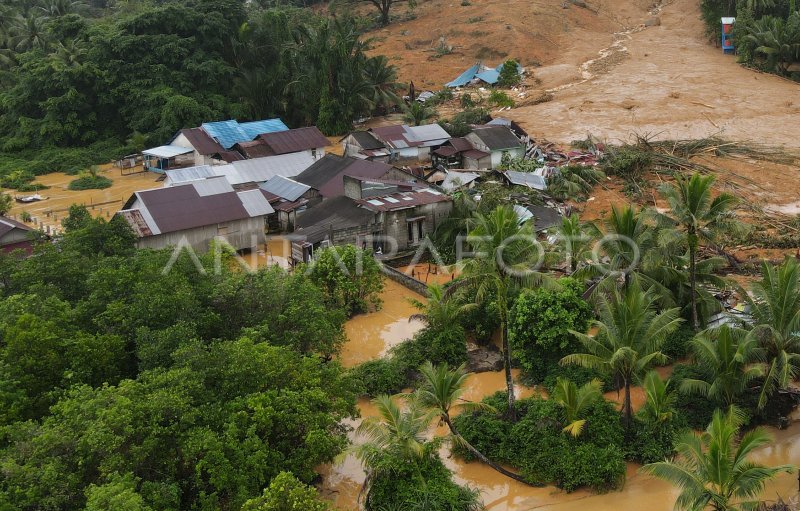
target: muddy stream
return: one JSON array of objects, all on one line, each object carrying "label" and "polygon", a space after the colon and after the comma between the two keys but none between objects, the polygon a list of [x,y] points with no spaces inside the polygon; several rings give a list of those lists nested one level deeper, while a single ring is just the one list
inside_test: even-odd
[{"label": "muddy stream", "polygon": [[[522,511],[531,510],[570,511],[621,511],[625,510],[672,511],[677,493],[671,486],[659,480],[636,473],[639,465],[629,464],[626,483],[621,491],[599,494],[583,491],[566,493],[554,487],[533,488],[503,477],[480,463],[466,463],[452,456],[446,446],[441,451],[442,459],[453,472],[456,481],[479,489],[487,511]],[[349,341],[341,353],[341,362],[348,367],[385,355],[391,347],[414,335],[422,327],[421,323],[407,319],[415,310],[408,302],[409,298],[422,299],[418,295],[389,280],[382,294],[383,307],[380,311],[355,317],[345,325]],[[357,499],[365,474],[359,462],[351,455],[337,465],[319,467],[324,479],[319,489],[340,511],[358,510]],[[772,445],[757,452],[756,460],[769,464],[800,463],[800,414],[796,414],[791,427],[782,431],[771,429],[774,440]],[[465,399],[476,400],[505,388],[502,371],[469,375]],[[763,499],[773,500],[778,495],[791,496],[798,490],[797,475],[783,475],[768,484]],[[376,412],[368,399],[361,399],[358,404],[362,417],[375,416]],[[541,391],[516,384],[518,397],[527,397]],[[633,392],[634,404],[639,404],[644,399],[639,388]],[[432,429],[431,434],[446,435],[445,428]],[[613,401],[619,399],[615,392],[605,396]],[[358,419],[348,423],[355,428],[359,423]],[[355,443],[360,440],[351,432],[351,438]],[[669,369],[665,369],[663,375],[669,374]]]}]

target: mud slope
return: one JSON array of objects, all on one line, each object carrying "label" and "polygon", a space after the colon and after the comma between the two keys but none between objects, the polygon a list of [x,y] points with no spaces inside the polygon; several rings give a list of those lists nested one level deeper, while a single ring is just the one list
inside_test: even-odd
[{"label": "mud slope", "polygon": [[[437,90],[477,61],[495,65],[509,58],[515,58],[527,67],[546,66],[558,63],[578,64],[592,57],[600,49],[611,44],[613,33],[641,22],[653,0],[586,0],[587,8],[579,7],[567,0],[467,0],[463,6],[462,0],[425,0],[418,3],[411,19],[403,20],[405,6],[399,2],[393,9],[393,16],[399,19],[387,27],[368,33],[372,40],[373,53],[387,55],[398,70],[400,80],[406,83],[413,80],[417,87]],[[434,50],[440,43],[452,48],[452,53],[441,55]]]},{"label": "mud slope", "polygon": [[800,85],[771,75],[757,73],[739,66],[733,56],[727,56],[704,40],[696,0],[675,0],[662,6],[660,26],[642,27],[616,37],[616,47],[603,53],[611,57],[573,69],[576,78],[571,85],[557,87],[544,81],[543,87],[553,87],[553,101],[517,108],[502,114],[521,123],[533,135],[560,142],[584,138],[589,133],[612,142],[628,139],[632,132],[649,133],[660,138],[701,138],[715,133],[732,140],[752,140],[795,148],[800,147]]}]

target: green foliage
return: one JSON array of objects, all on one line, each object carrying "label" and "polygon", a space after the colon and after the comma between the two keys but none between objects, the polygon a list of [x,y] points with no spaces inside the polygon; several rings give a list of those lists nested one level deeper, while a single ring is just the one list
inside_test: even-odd
[{"label": "green foliage", "polygon": [[471,125],[482,124],[490,120],[490,116],[488,110],[478,107],[468,107],[454,116],[449,121],[439,122],[442,126],[451,136],[456,137],[464,136],[472,130]]},{"label": "green foliage", "polygon": [[4,216],[9,212],[13,205],[13,198],[9,195],[5,193],[0,192],[0,216]]},{"label": "green foliage", "polygon": [[696,334],[690,324],[683,323],[674,331],[665,337],[661,350],[671,361],[677,361],[687,356],[690,351],[690,342]]},{"label": "green foliage", "polygon": [[80,190],[99,189],[103,189],[111,187],[113,183],[112,180],[104,176],[99,176],[85,175],[77,179],[71,181],[67,187],[71,190]]},{"label": "green foliage", "polygon": [[[717,407],[716,403],[698,394],[690,394],[679,392],[677,396],[675,407],[687,426],[693,429],[702,429],[711,419],[713,412]],[[680,389],[685,379],[701,379],[704,375],[703,369],[696,365],[676,364],[671,377],[671,383],[676,389]]]},{"label": "green foliage", "polygon": [[618,176],[628,181],[636,181],[640,179],[645,172],[651,168],[652,162],[652,157],[648,151],[640,149],[635,146],[626,145],[609,151],[604,157],[601,162],[602,168],[606,174]]},{"label": "green foliage", "polygon": [[371,250],[363,250],[351,245],[341,247],[332,247],[319,252],[311,265],[309,275],[311,282],[323,289],[326,294],[329,303],[334,306],[345,310],[350,316],[367,311],[380,305],[379,293],[383,290],[383,277],[377,261],[373,258]]},{"label": "green foliage", "polygon": [[34,257],[0,259],[0,421],[2,428],[0,500],[7,509],[71,509],[151,511],[165,509],[198,509],[238,511],[245,502],[263,495],[264,488],[284,471],[306,484],[316,478],[315,466],[332,461],[348,443],[342,419],[355,414],[353,384],[335,362],[324,362],[319,355],[333,357],[341,340],[345,312],[329,303],[325,294],[301,274],[288,275],[276,268],[249,274],[224,263],[215,275],[212,253],[199,256],[207,271],[201,274],[185,253],[165,272],[171,251],[134,250],[134,237],[124,221],[93,219],[85,208],[74,206],[64,221],[65,231],[58,243],[37,244]]},{"label": "green foliage", "polygon": [[521,81],[521,77],[518,71],[518,64],[516,60],[510,59],[503,63],[503,66],[499,74],[497,86],[509,88],[518,85]]},{"label": "green foliage", "polygon": [[496,90],[492,90],[488,98],[488,103],[497,107],[503,108],[504,107],[513,107],[515,103],[513,99],[506,93],[502,91]]},{"label": "green foliage", "polygon": [[543,289],[525,290],[519,295],[509,313],[509,341],[516,359],[529,376],[544,378],[542,372],[566,355],[575,352],[579,347],[578,341],[569,331],[585,331],[593,314],[591,308],[582,297],[583,285],[572,278],[559,279],[559,288],[555,290]]},{"label": "green foliage", "polygon": [[249,500],[242,506],[241,511],[325,511],[329,508],[328,504],[320,499],[315,488],[307,485],[300,481],[291,472],[281,472],[273,479],[260,497]]},{"label": "green foliage", "polygon": [[[598,491],[602,491],[618,487],[624,481],[625,463],[623,452],[623,434],[619,415],[608,402],[601,400],[586,408],[583,416],[586,420],[582,434],[578,438],[561,431],[568,424],[562,407],[553,400],[533,398],[518,401],[520,420],[514,424],[501,417],[505,404],[505,397],[501,392],[482,400],[486,404],[497,410],[458,415],[454,422],[465,439],[490,458],[517,467],[529,480],[553,484],[568,491],[573,491],[581,487],[588,487]],[[456,451],[460,456],[465,454],[463,448],[456,446]]]},{"label": "green foliage", "polygon": [[404,121],[412,124],[415,126],[419,126],[427,123],[427,121],[434,117],[436,114],[435,110],[428,105],[428,102],[424,103],[417,101],[413,101],[406,107],[405,112]]},{"label": "green foliage", "polygon": [[548,193],[554,198],[562,201],[567,200],[582,201],[586,200],[596,184],[598,184],[605,176],[601,170],[593,166],[583,165],[567,165],[559,168],[557,173],[554,174],[547,179]]}]

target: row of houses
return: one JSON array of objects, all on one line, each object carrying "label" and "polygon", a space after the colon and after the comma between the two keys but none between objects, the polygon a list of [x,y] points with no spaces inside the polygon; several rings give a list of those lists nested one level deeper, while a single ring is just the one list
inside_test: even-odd
[{"label": "row of houses", "polygon": [[[151,162],[149,169],[164,174],[163,187],[134,193],[119,213],[137,233],[140,247],[155,248],[186,244],[204,252],[215,237],[223,236],[236,250],[248,250],[264,242],[266,232],[290,233],[293,240],[293,258],[305,262],[322,246],[350,243],[373,247],[379,253],[411,251],[449,215],[453,203],[448,193],[469,184],[499,165],[504,153],[518,158],[525,155],[525,143],[506,125],[479,126],[464,137],[453,138],[437,124],[422,126],[394,125],[353,132],[341,140],[344,156],[327,153],[328,140],[314,127],[290,130],[278,119],[249,123],[222,121],[180,131],[167,145],[145,151],[145,158],[185,151],[182,155]],[[395,166],[399,162],[428,162],[440,169],[434,175]]]},{"label": "row of houses", "polygon": [[497,169],[504,154],[514,157],[522,158],[526,151],[526,144],[506,125],[488,125],[476,127],[464,137],[450,137],[444,129],[436,123],[422,126],[395,125],[352,132],[341,140],[344,155],[356,158],[382,162],[430,161],[436,166],[473,170],[488,169]]},{"label": "row of houses", "polygon": [[147,149],[142,152],[144,166],[147,170],[158,173],[163,173],[170,169],[207,165],[224,165],[258,158],[294,154],[301,154],[313,161],[323,156],[330,141],[315,127],[289,129],[279,118],[243,123],[233,120],[204,123],[198,127],[181,130],[165,145]]}]

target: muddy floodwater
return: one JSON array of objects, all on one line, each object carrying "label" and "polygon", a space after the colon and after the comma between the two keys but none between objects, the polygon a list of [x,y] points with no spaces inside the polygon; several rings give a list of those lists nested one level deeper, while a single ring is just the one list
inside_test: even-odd
[{"label": "muddy floodwater", "polygon": [[[671,511],[678,492],[667,483],[638,473],[639,465],[628,463],[627,477],[624,487],[619,491],[602,494],[594,494],[585,490],[566,493],[554,487],[534,488],[506,478],[480,463],[466,463],[451,455],[446,445],[440,453],[445,463],[453,472],[456,482],[479,489],[486,511],[525,511],[529,510],[560,511]],[[346,326],[348,341],[341,355],[342,364],[349,366],[382,356],[392,346],[412,336],[423,326],[417,322],[408,322],[408,316],[416,311],[408,302],[407,298],[421,299],[418,295],[387,279],[382,297],[384,305],[381,311],[358,316],[350,320]],[[351,455],[338,464],[319,468],[324,480],[320,486],[321,493],[334,504],[335,508],[343,511],[358,510],[357,500],[365,475],[360,463]],[[758,461],[770,465],[789,463],[800,464],[800,413],[796,413],[788,430],[769,429],[775,440],[771,445],[756,452],[754,458]],[[476,400],[505,388],[503,371],[469,375],[465,399]],[[767,484],[763,497],[767,500],[794,495],[798,489],[797,474],[784,474]],[[358,404],[362,417],[376,416],[376,411],[368,399],[361,399]],[[516,388],[518,397],[526,397],[542,391],[517,384]],[[446,435],[446,428],[432,428],[430,435]],[[633,396],[635,404],[643,399],[639,389],[634,389]],[[606,398],[617,401],[617,393],[608,393]],[[670,368],[659,370],[663,376],[668,376]],[[358,426],[360,419],[348,422],[354,428]],[[356,443],[361,440],[351,432],[351,440]],[[519,377],[515,369],[514,378]]]}]

